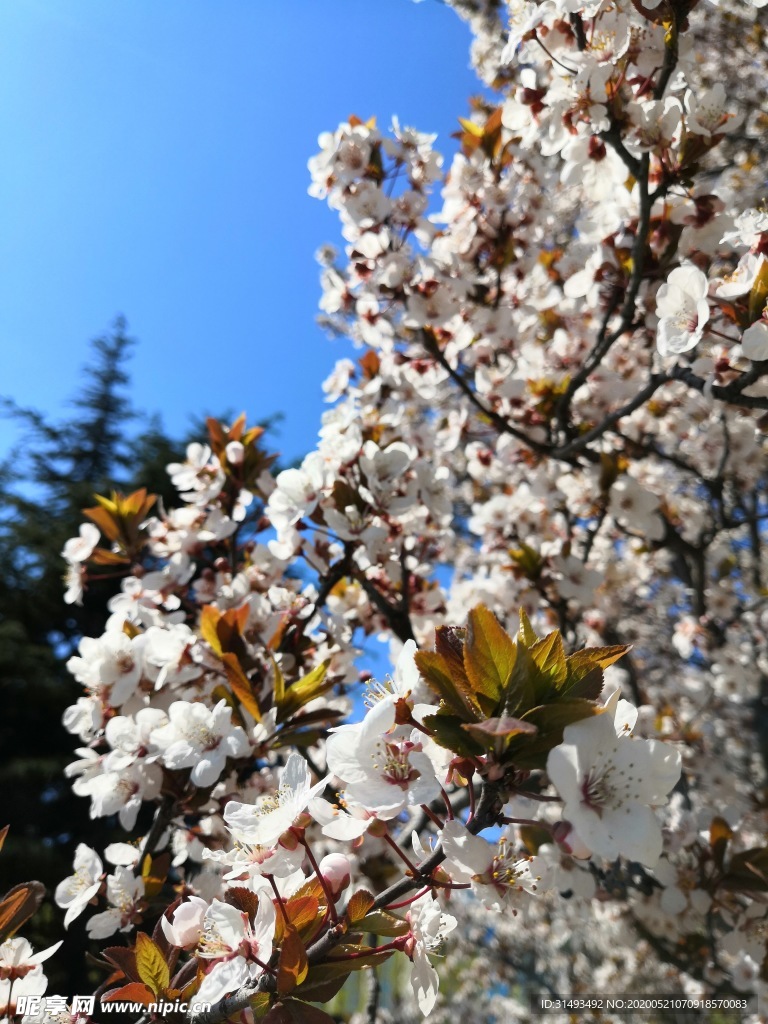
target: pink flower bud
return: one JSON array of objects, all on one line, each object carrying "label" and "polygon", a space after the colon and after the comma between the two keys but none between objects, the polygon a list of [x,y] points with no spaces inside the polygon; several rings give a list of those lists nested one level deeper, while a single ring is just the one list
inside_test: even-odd
[{"label": "pink flower bud", "polygon": [[334,853],[326,856],[320,861],[319,871],[335,900],[350,883],[350,861],[344,854]]},{"label": "pink flower bud", "polygon": [[573,827],[571,823],[567,821],[560,821],[554,825],[552,832],[552,836],[555,842],[567,853],[578,859],[587,859],[591,856],[592,852],[585,844]]}]

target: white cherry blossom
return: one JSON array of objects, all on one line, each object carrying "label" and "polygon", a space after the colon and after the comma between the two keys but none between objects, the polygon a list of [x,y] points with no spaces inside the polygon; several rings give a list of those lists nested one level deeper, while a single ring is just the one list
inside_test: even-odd
[{"label": "white cherry blossom", "polygon": [[217,899],[213,900],[204,917],[202,937],[198,949],[198,956],[216,961],[204,978],[197,992],[197,1001],[213,1003],[250,981],[256,980],[264,969],[251,958],[255,958],[265,964],[271,958],[276,919],[275,908],[268,896],[262,892],[252,925],[247,915],[236,908]]},{"label": "white cherry blossom", "polygon": [[310,801],[325,788],[328,780],[324,779],[312,786],[310,767],[300,754],[294,752],[289,757],[280,779],[280,785],[275,793],[260,797],[254,805],[235,801],[228,802],[224,810],[224,820],[235,838],[241,843],[271,849],[306,809]]},{"label": "white cherry blossom", "polygon": [[171,919],[164,915],[161,920],[162,929],[166,938],[172,945],[182,948],[189,948],[198,944],[203,932],[204,919],[208,909],[208,902],[197,895],[191,895],[176,908]]},{"label": "white cherry blossom", "polygon": [[368,810],[385,819],[394,817],[406,807],[427,803],[440,794],[440,785],[432,762],[423,749],[422,735],[416,730],[405,727],[395,728],[395,702],[386,698],[375,705],[360,724],[342,726],[334,731],[327,743],[327,767],[343,781],[350,796]]},{"label": "white cherry blossom", "polygon": [[657,338],[657,345],[662,356],[673,355],[688,351],[696,346],[702,338],[705,327],[710,317],[709,306],[707,301],[708,283],[706,275],[695,266],[688,264],[679,267],[672,271],[657,293],[656,310],[659,320]]},{"label": "white cherry blossom", "polygon": [[144,883],[142,878],[136,876],[131,868],[118,866],[113,874],[106,878],[106,893],[110,907],[105,911],[95,915],[89,920],[86,927],[90,937],[94,939],[103,939],[119,931],[127,932],[133,928],[139,909],[138,905],[144,896]]},{"label": "white cherry blossom", "polygon": [[227,758],[237,758],[245,756],[251,749],[246,734],[240,726],[234,726],[231,721],[232,708],[222,699],[212,710],[201,703],[175,701],[168,710],[169,724],[152,731],[152,741],[162,752],[160,756],[163,764],[172,769],[191,768],[191,781],[202,787],[214,785],[224,770]]},{"label": "white cherry blossom", "polygon": [[565,727],[563,742],[549,753],[546,771],[564,803],[563,818],[570,822],[584,843],[597,855],[610,859],[623,855],[651,867],[657,862],[662,850],[661,827],[652,809],[665,803],[668,793],[678,781],[681,769],[680,752],[671,746],[658,741],[637,739],[626,734],[632,717],[616,690],[606,704],[604,712]]},{"label": "white cherry blossom", "polygon": [[82,843],[76,849],[74,863],[74,874],[66,878],[58,884],[54,896],[56,904],[66,910],[64,922],[65,928],[78,917],[100,889],[103,876],[103,868],[102,861],[93,849]]},{"label": "white cherry blossom", "polygon": [[687,91],[685,96],[686,126],[688,131],[699,135],[708,136],[717,133],[732,134],[739,126],[743,118],[726,110],[726,92],[723,82],[717,82],[713,87],[698,95],[692,90]]},{"label": "white cherry blossom", "polygon": [[100,539],[100,531],[93,523],[83,523],[79,528],[79,536],[68,540],[65,544],[61,556],[69,563],[74,565],[88,560]]},{"label": "white cherry blossom", "polygon": [[742,336],[741,343],[742,351],[747,358],[754,361],[768,360],[768,323],[764,320],[759,320],[749,326]]},{"label": "white cherry blossom", "polygon": [[514,849],[514,838],[508,830],[504,831],[495,844],[473,834],[457,820],[446,821],[441,834],[441,843],[446,856],[445,865],[454,881],[471,883],[474,890],[486,906],[499,911],[515,903],[522,891],[534,895],[540,888],[540,880],[536,858],[518,856]]},{"label": "white cherry blossom", "polygon": [[5,939],[0,945],[0,978],[13,977],[14,980],[26,977],[54,954],[62,944],[62,940],[35,954],[32,947],[26,938],[16,936]]},{"label": "white cherry blossom", "polygon": [[446,936],[456,928],[458,923],[456,918],[444,912],[437,901],[428,894],[413,902],[407,916],[411,926],[412,943],[410,953],[412,959],[411,984],[420,1010],[426,1018],[434,1008],[439,988],[439,980],[437,972],[429,959],[429,953],[440,948]]}]

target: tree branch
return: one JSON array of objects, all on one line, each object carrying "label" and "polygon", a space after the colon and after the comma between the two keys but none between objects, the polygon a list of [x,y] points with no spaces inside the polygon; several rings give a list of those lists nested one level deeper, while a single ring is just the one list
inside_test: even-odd
[{"label": "tree branch", "polygon": [[170,824],[174,816],[176,805],[176,798],[171,795],[165,795],[157,807],[152,825],[142,845],[142,851],[134,869],[134,874],[140,877],[146,856],[154,854],[155,847]]},{"label": "tree branch", "polygon": [[401,608],[392,606],[368,578],[362,572],[355,574],[353,578],[358,581],[371,602],[384,617],[395,634],[403,643],[415,639],[409,614]]},{"label": "tree branch", "polygon": [[579,437],[561,447],[552,450],[552,457],[565,460],[582,451],[590,444],[611,428],[621,419],[639,408],[667,381],[663,374],[652,374],[647,384],[630,402],[611,413],[601,422]]},{"label": "tree branch", "polygon": [[[244,986],[231,996],[218,1001],[207,1011],[188,1014],[188,1024],[217,1024],[248,1007],[252,998],[259,992],[274,992],[276,983],[274,975],[263,973],[255,984]],[[393,902],[406,893],[422,885],[446,857],[439,845],[417,868],[417,873],[412,877],[405,877],[387,888],[376,899],[371,909],[378,910]],[[504,800],[503,789],[499,783],[485,782],[475,816],[468,826],[468,831],[475,835],[498,822]],[[343,929],[329,928],[307,951],[307,958],[310,966],[320,963],[343,938]]]},{"label": "tree branch", "polygon": [[734,381],[726,385],[710,385],[706,379],[696,375],[690,367],[679,364],[674,366],[667,374],[668,379],[682,382],[701,393],[708,391],[715,400],[750,409],[768,410],[768,395],[760,396],[748,396],[743,394],[744,390],[768,374],[768,361],[754,362],[751,368]]},{"label": "tree branch", "polygon": [[538,454],[551,454],[551,447],[544,443],[536,441],[511,424],[502,416],[484,404],[470,385],[450,364],[437,344],[425,330],[420,332],[424,347],[427,351],[446,371],[450,377],[480,413],[490,421],[500,432],[510,434]]}]

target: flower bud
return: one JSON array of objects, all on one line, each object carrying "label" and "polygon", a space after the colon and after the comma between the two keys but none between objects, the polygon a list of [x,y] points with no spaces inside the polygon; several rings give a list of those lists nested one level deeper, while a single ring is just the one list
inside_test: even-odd
[{"label": "flower bud", "polygon": [[346,889],[350,882],[350,861],[345,855],[338,853],[332,853],[324,857],[318,865],[321,874],[334,899],[338,899],[339,895]]},{"label": "flower bud", "polygon": [[231,441],[226,446],[226,457],[231,466],[241,465],[244,460],[244,447],[242,443],[238,441]]}]

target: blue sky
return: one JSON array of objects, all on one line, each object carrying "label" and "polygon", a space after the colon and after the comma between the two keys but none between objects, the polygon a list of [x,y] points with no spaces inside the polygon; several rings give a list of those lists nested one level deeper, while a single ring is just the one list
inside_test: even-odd
[{"label": "blue sky", "polygon": [[[277,411],[286,415],[277,444],[289,459],[312,449],[324,404],[320,385],[345,343],[328,341],[314,322],[320,290],[314,252],[324,241],[340,242],[334,213],[307,195],[307,159],[317,150],[316,137],[353,113],[387,126],[395,113],[403,123],[439,133],[438,146],[447,153],[456,146],[450,135],[479,85],[468,65],[469,29],[438,0],[271,0],[0,0],[0,133],[5,141],[0,167],[0,393],[56,416],[75,392],[91,340],[122,312],[139,344],[131,364],[134,404],[148,412],[161,411],[168,431],[182,434],[192,414],[244,409],[253,420]],[[9,424],[0,420],[0,452],[16,437]]]}]

